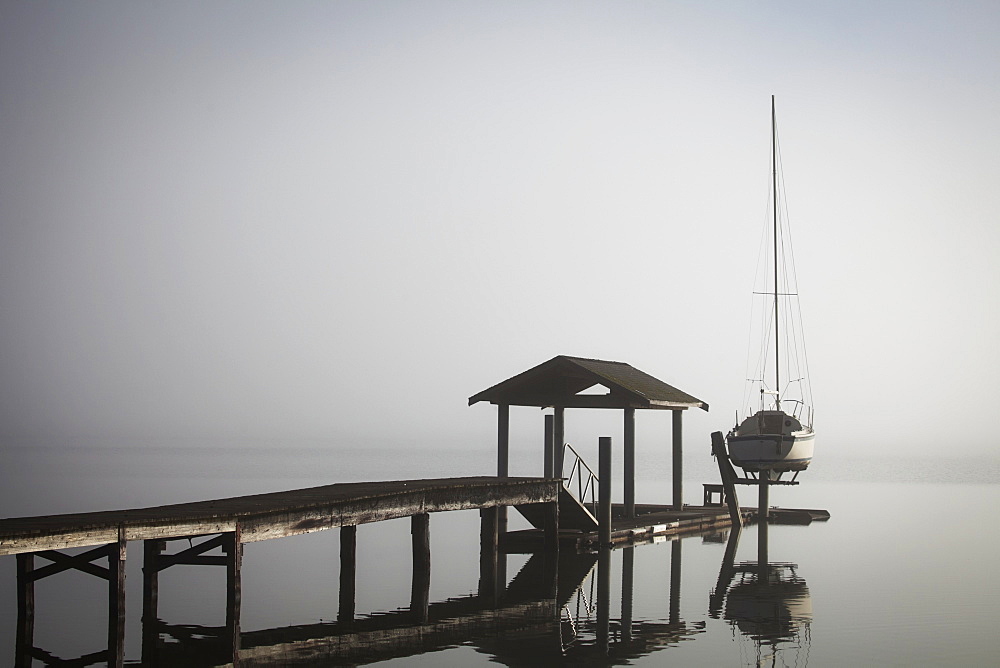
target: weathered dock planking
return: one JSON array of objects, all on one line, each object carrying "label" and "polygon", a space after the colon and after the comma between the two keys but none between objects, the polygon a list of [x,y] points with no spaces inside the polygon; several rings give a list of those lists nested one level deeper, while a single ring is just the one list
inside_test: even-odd
[{"label": "weathered dock planking", "polygon": [[561,483],[558,479],[477,477],[335,484],[305,489],[137,509],[0,519],[0,555],[103,545],[125,541],[162,539],[234,532],[239,523],[240,542],[245,543],[435,512],[552,502],[557,499]]},{"label": "weathered dock planking", "polygon": [[[225,565],[227,582],[226,630],[233,652],[239,652],[242,544],[340,527],[342,533],[339,620],[350,624],[354,617],[354,581],[356,566],[356,526],[410,516],[413,552],[411,613],[417,621],[426,622],[429,614],[430,563],[429,513],[480,509],[482,562],[487,581],[484,592],[495,588],[497,556],[497,519],[501,508],[510,505],[521,507],[544,506],[546,545],[556,547],[558,526],[557,504],[562,483],[559,479],[479,477],[350,483],[208,501],[125,510],[0,519],[0,555],[16,555],[18,608],[16,664],[28,666],[35,658],[51,663],[56,659],[34,644],[34,582],[75,568],[108,581],[108,649],[69,661],[83,666],[101,660],[112,666],[124,666],[125,564],[127,541],[143,541],[143,621],[157,620],[158,572],[178,564]],[[164,552],[170,541],[199,538],[200,542],[178,552]],[[88,547],[92,548],[73,556],[60,550]],[[36,556],[53,563],[36,569]],[[220,547],[223,555],[204,554]],[[107,566],[93,563],[106,558]]]}]

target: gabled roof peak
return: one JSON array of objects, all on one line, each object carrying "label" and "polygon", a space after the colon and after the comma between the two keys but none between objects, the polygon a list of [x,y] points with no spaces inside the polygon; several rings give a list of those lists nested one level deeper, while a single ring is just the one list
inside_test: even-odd
[{"label": "gabled roof peak", "polygon": [[[550,360],[499,383],[469,398],[469,406],[482,401],[498,404],[546,407],[551,406],[593,408],[627,408],[681,410],[696,407],[708,411],[708,404],[626,363],[620,362],[562,355],[558,355]],[[600,384],[610,389],[607,395],[579,394],[596,384]]]}]

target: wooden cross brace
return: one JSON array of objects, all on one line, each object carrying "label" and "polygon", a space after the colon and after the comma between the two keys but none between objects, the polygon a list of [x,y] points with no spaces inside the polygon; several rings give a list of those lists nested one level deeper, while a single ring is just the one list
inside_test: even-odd
[{"label": "wooden cross brace", "polygon": [[[199,565],[228,565],[231,558],[228,554],[230,541],[226,541],[226,534],[221,534],[174,554],[160,554],[156,556],[154,568],[158,572],[176,564]],[[226,554],[222,555],[204,555],[204,553],[220,546]]]},{"label": "wooden cross brace", "polygon": [[45,558],[55,563],[33,570],[25,574],[27,581],[32,582],[67,570],[74,569],[82,571],[110,581],[112,577],[110,568],[97,565],[91,562],[105,557],[112,559],[119,553],[119,544],[109,544],[92,549],[77,555],[69,555],[53,550],[46,550],[34,553],[37,556]]}]

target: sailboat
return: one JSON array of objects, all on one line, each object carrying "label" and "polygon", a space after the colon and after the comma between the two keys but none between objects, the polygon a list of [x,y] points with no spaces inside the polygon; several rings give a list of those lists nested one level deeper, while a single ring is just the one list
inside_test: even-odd
[{"label": "sailboat", "polygon": [[757,273],[763,286],[753,294],[761,303],[760,347],[757,351],[757,365],[748,375],[744,406],[749,414],[749,399],[758,399],[757,411],[741,420],[738,411],[736,425],[726,437],[731,462],[749,472],[758,472],[770,479],[777,479],[785,472],[805,470],[810,465],[814,449],[813,407],[799,310],[790,235],[779,197],[779,152],[774,97],[771,97],[771,213],[762,247],[765,269]]}]

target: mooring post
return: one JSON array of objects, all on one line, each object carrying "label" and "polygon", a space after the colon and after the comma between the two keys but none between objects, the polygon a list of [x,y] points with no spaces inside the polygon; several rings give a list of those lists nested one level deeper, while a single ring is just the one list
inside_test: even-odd
[{"label": "mooring post", "polygon": [[240,644],[241,582],[242,554],[241,525],[237,522],[232,532],[225,532],[222,536],[222,548],[227,557],[226,561],[227,571],[227,597],[226,620],[227,631],[230,635],[233,662],[237,664]]},{"label": "mooring post", "polygon": [[682,411],[678,410],[672,410],[672,460],[673,506],[674,510],[683,510],[683,459],[682,436]]},{"label": "mooring post", "polygon": [[622,549],[622,591],[621,614],[621,635],[623,644],[631,642],[632,638],[633,597],[634,581],[634,547],[630,546]]},{"label": "mooring post", "polygon": [[679,622],[681,577],[682,560],[682,550],[681,539],[675,538],[671,544],[670,586],[669,597],[669,624],[676,624]]},{"label": "mooring post", "polygon": [[33,661],[30,651],[34,646],[33,639],[34,605],[34,581],[31,576],[34,570],[34,553],[22,553],[16,555],[17,617],[16,642],[16,660],[18,666],[30,667]]},{"label": "mooring post", "polygon": [[411,612],[417,622],[423,623],[427,621],[429,609],[430,563],[429,514],[423,513],[411,516],[412,553],[413,559],[413,568],[411,594]]},{"label": "mooring post", "polygon": [[554,471],[554,477],[563,478],[563,467],[564,463],[563,459],[565,438],[564,423],[565,408],[561,406],[555,406],[554,411],[553,435],[555,456]]},{"label": "mooring post", "polygon": [[635,504],[635,408],[627,408],[624,412],[624,440],[623,485],[625,516],[630,519],[636,517]]},{"label": "mooring post", "polygon": [[612,456],[612,437],[599,437],[599,505],[598,510],[599,542],[600,546],[611,546],[611,538]]},{"label": "mooring post", "polygon": [[341,527],[339,534],[340,540],[340,566],[339,589],[338,623],[346,625],[353,623],[355,615],[356,585],[356,559],[357,525],[347,525]]},{"label": "mooring post", "polygon": [[555,462],[554,433],[553,429],[554,416],[550,415],[544,415],[544,422],[543,477],[549,479],[554,478]]},{"label": "mooring post", "polygon": [[125,567],[127,544],[123,525],[118,527],[118,541],[108,546],[109,588],[108,666],[122,666],[124,662],[125,599],[125,582],[126,572]]},{"label": "mooring post", "polygon": [[498,601],[498,579],[497,575],[498,555],[498,520],[499,510],[496,506],[480,509],[481,524],[480,557],[480,574],[478,590],[479,596],[494,604]]}]

